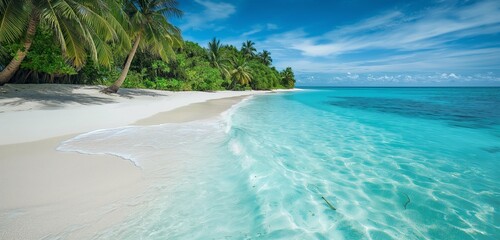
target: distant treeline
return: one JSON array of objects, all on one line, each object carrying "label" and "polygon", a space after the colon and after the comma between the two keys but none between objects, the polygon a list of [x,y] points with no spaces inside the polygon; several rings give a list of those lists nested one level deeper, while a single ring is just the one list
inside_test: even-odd
[{"label": "distant treeline", "polygon": [[[205,48],[196,43],[182,40],[179,29],[169,23],[166,16],[170,15],[181,16],[182,12],[176,8],[178,2],[171,0],[128,0],[122,1],[88,0],[80,2],[60,0],[33,1],[25,0],[6,0],[0,2],[0,83],[56,83],[109,85],[108,92],[116,92],[119,87],[142,88],[181,91],[195,90],[200,91],[293,88],[295,83],[294,74],[290,67],[279,72],[272,64],[271,53],[267,51],[257,52],[253,41],[245,41],[240,48],[230,45],[223,45],[215,38],[207,44]],[[112,6],[107,8],[94,8],[106,4]],[[57,8],[53,6],[67,6],[67,8]],[[64,28],[72,25],[74,29]]]}]

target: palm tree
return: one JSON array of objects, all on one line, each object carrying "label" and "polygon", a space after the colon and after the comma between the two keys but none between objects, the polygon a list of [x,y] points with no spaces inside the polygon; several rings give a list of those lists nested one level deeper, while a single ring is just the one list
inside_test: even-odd
[{"label": "palm tree", "polygon": [[226,60],[221,52],[222,45],[221,45],[220,41],[215,38],[213,38],[208,44],[208,48],[207,53],[209,61],[211,65],[219,70],[223,77],[224,76],[228,76],[230,74],[229,73],[226,66]]},{"label": "palm tree", "polygon": [[119,77],[111,86],[103,90],[104,93],[116,93],[125,80],[131,64],[136,52],[139,48],[144,51],[147,51],[153,54],[158,55],[165,61],[175,55],[173,48],[181,45],[182,41],[179,29],[167,21],[167,17],[173,16],[177,17],[181,17],[183,13],[177,7],[178,4],[176,0],[127,0],[126,7],[126,11],[129,17],[131,25],[131,30],[130,34],[134,40],[133,46],[127,57],[125,64]]},{"label": "palm tree", "polygon": [[33,39],[38,27],[42,25],[52,30],[58,43],[61,47],[64,55],[77,67],[81,67],[85,62],[89,50],[93,60],[105,65],[111,65],[112,52],[108,42],[124,40],[118,44],[125,48],[129,46],[128,36],[123,28],[120,16],[121,4],[115,0],[82,0],[78,1],[72,0],[0,0],[0,43],[21,43],[13,58],[0,73],[0,85],[7,83],[19,68],[21,63],[26,56],[33,42]]},{"label": "palm tree", "polygon": [[258,56],[260,60],[263,64],[267,66],[271,65],[272,61],[272,59],[270,55],[270,54],[271,53],[266,50],[262,51],[264,52],[258,54]]},{"label": "palm tree", "polygon": [[248,64],[245,58],[241,57],[236,58],[236,57],[232,59],[231,63],[233,68],[230,72],[230,74],[232,82],[233,88],[237,82],[238,83],[242,85],[247,85],[251,82],[252,78],[251,73],[250,74],[251,69],[248,65]]},{"label": "palm tree", "polygon": [[288,67],[280,73],[282,80],[282,85],[288,88],[293,88],[295,84],[296,81],[295,78],[293,71],[291,67]]},{"label": "palm tree", "polygon": [[241,50],[244,56],[248,58],[254,57],[255,56],[256,48],[254,47],[255,43],[249,40],[248,40],[242,44],[242,46]]}]

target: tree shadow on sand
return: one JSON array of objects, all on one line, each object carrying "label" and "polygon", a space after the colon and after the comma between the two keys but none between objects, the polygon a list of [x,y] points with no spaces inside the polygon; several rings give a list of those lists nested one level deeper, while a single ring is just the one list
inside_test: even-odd
[{"label": "tree shadow on sand", "polygon": [[148,96],[153,97],[166,96],[166,95],[139,89],[121,89],[118,94],[108,95],[99,92],[105,87],[97,86],[89,86],[85,88],[88,90],[95,91],[96,94],[90,94],[75,92],[73,91],[82,88],[82,86],[74,85],[65,85],[47,84],[43,86],[29,86],[32,84],[22,85],[16,85],[11,84],[0,87],[0,100],[2,100],[4,106],[18,106],[28,102],[36,102],[42,105],[42,108],[55,108],[59,107],[63,104],[99,105],[103,104],[116,103],[119,101],[119,97],[130,99],[132,99],[138,96]]},{"label": "tree shadow on sand", "polygon": [[157,93],[149,90],[139,89],[125,89],[121,88],[117,94],[115,94],[121,97],[132,99],[135,97],[140,96],[158,97],[162,97],[167,96],[167,94]]}]

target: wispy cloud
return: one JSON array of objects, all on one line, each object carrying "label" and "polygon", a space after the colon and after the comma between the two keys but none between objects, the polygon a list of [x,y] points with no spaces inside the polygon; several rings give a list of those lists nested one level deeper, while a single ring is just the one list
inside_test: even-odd
[{"label": "wispy cloud", "polygon": [[279,29],[278,25],[271,23],[267,23],[269,24],[266,24],[267,29],[270,30],[275,30]]},{"label": "wispy cloud", "polygon": [[[436,9],[423,13],[419,16],[406,16],[400,12],[390,12],[353,25],[349,25],[320,36],[307,38],[300,42],[295,43],[291,47],[300,51],[307,56],[326,56],[334,54],[339,55],[363,49],[384,49],[407,50],[417,50],[437,48],[448,42],[456,39],[476,35],[487,34],[497,29],[500,22],[500,1],[489,1],[476,4],[469,7],[458,9],[447,8],[441,9]],[[325,41],[329,43],[317,43]]]},{"label": "wispy cloud", "polygon": [[243,33],[242,33],[240,37],[243,38],[265,31],[272,31],[278,29],[278,27],[276,24],[268,23],[265,25],[256,25],[252,27],[252,29]]},{"label": "wispy cloud", "polygon": [[492,70],[492,68],[499,68],[498,63],[500,63],[500,48],[481,48],[483,49],[457,50],[451,50],[447,49],[398,54],[394,54],[391,56],[380,58],[366,59],[346,61],[329,61],[319,60],[315,58],[306,58],[300,57],[288,59],[283,59],[277,63],[282,67],[291,66],[300,71],[313,73],[316,72],[327,73],[350,72],[356,72],[360,73],[367,72],[396,72],[405,71],[409,72],[434,71],[444,71],[457,69],[469,71],[477,71]]},{"label": "wispy cloud", "polygon": [[186,22],[182,25],[181,24],[181,29],[185,30],[194,29],[199,29],[214,28],[215,26],[213,23],[214,21],[226,19],[232,15],[236,12],[236,6],[229,3],[219,2],[204,0],[195,0],[195,2],[199,4],[203,7],[202,11],[197,13],[187,12],[184,17]]},{"label": "wispy cloud", "polygon": [[262,27],[258,26],[255,27],[248,31],[241,34],[241,37],[246,37],[252,35],[253,35],[262,31],[263,29]]},{"label": "wispy cloud", "polygon": [[311,72],[330,73],[334,72],[429,71],[460,69],[465,70],[482,70],[493,69],[500,70],[500,43],[461,43],[460,40],[470,38],[500,33],[500,1],[483,1],[467,6],[444,7],[428,9],[424,12],[408,14],[403,11],[391,11],[348,25],[336,28],[319,35],[309,35],[305,29],[297,29],[271,36],[259,43],[270,49],[276,49],[275,62],[283,66],[292,66],[302,72]]}]

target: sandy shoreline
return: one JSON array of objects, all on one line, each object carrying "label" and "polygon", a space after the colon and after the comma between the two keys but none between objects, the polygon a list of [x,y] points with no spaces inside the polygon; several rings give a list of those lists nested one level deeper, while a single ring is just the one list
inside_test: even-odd
[{"label": "sandy shoreline", "polygon": [[167,111],[194,103],[199,103],[214,99],[261,94],[265,92],[251,91],[237,92],[233,91],[209,92],[173,92],[137,89],[122,89],[119,95],[107,95],[99,93],[100,87],[96,86],[56,85],[45,85],[7,85],[0,88],[0,131],[3,135],[0,139],[0,145],[27,142],[71,134],[76,134],[95,130],[129,125],[141,119],[147,118],[161,112]]},{"label": "sandy shoreline", "polygon": [[[53,237],[62,232],[67,232],[65,239],[79,239],[92,237],[96,232],[119,222],[134,211],[134,197],[144,191],[146,182],[140,170],[130,162],[110,155],[89,155],[67,152],[59,152],[55,150],[60,143],[78,134],[99,129],[132,125],[149,125],[184,122],[215,117],[250,95],[259,94],[263,92],[218,92],[214,93],[192,92],[168,92],[145,90],[125,90],[121,95],[111,96],[100,94],[97,87],[86,87],[71,85],[7,85],[0,89],[0,165],[0,239],[38,239],[46,237]],[[102,208],[109,208],[106,215],[102,215]]]}]

